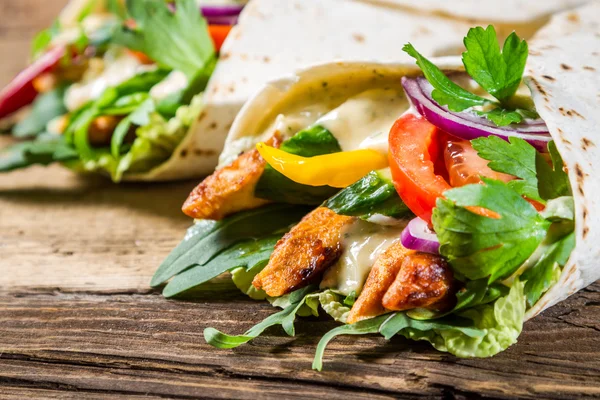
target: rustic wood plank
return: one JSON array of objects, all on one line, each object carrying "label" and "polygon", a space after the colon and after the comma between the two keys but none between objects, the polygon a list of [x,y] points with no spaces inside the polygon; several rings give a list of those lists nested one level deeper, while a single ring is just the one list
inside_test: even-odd
[{"label": "rustic wood plank", "polygon": [[205,344],[202,337],[203,327],[214,326],[229,332],[241,332],[274,311],[270,306],[234,295],[226,285],[206,293],[195,302],[166,301],[157,294],[135,295],[116,295],[11,293],[0,296],[0,384],[5,385],[95,393],[138,394],[142,393],[179,398],[199,396],[216,397],[243,397],[251,393],[259,398],[327,396],[331,398],[354,397],[384,398],[401,395],[437,397],[454,396],[486,396],[500,398],[576,398],[600,396],[600,285],[596,284],[527,324],[518,345],[491,359],[459,359],[433,350],[429,345],[396,338],[388,343],[381,337],[344,337],[332,342],[326,354],[325,372],[319,373],[309,370],[317,338],[335,325],[329,320],[308,319],[297,325],[297,338],[288,338],[278,329],[270,329],[265,336],[235,350],[216,350]]},{"label": "rustic wood plank", "polygon": [[155,269],[172,248],[180,241],[191,221],[179,211],[183,201],[196,182],[171,183],[150,185],[138,184],[114,185],[106,179],[98,177],[79,177],[57,166],[50,168],[37,167],[0,176],[0,246],[2,257],[3,272],[0,276],[0,287],[32,287],[43,289],[106,291],[147,290],[149,281]]},{"label": "rustic wood plank", "polygon": [[30,53],[30,40],[40,30],[50,25],[53,20],[68,0],[0,0],[1,19],[0,24],[0,60],[0,88],[4,85],[25,66]]}]

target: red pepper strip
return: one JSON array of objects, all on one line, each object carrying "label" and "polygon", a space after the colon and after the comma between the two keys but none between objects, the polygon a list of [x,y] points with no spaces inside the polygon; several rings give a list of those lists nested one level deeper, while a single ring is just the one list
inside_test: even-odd
[{"label": "red pepper strip", "polygon": [[0,118],[3,118],[32,103],[36,97],[38,93],[34,87],[33,82],[38,76],[51,70],[56,66],[64,55],[66,51],[66,47],[54,47],[44,54],[16,76],[0,93]]}]

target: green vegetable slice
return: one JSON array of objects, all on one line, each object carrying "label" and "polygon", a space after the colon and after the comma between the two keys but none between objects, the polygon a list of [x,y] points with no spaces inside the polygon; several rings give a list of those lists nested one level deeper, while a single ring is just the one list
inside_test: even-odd
[{"label": "green vegetable slice", "polygon": [[389,169],[373,171],[355,183],[345,188],[325,202],[323,205],[340,215],[354,216],[366,219],[377,214],[395,218],[402,218],[412,215],[410,211],[400,198],[393,184]]}]

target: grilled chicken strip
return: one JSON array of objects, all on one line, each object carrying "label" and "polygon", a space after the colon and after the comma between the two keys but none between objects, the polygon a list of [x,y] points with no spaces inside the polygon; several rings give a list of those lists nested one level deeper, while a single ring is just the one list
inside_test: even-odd
[{"label": "grilled chicken strip", "polygon": [[278,242],[268,264],[253,280],[253,285],[258,289],[262,289],[270,296],[275,297],[283,295],[313,282],[320,277],[323,271],[337,260],[341,253],[341,235],[343,227],[353,221],[354,217],[341,216],[324,207],[319,207],[307,215]]},{"label": "grilled chicken strip", "polygon": [[[270,202],[267,200],[254,197],[255,188],[264,170],[266,163],[255,148],[242,154],[229,165],[216,171],[199,184],[190,194],[182,207],[182,211],[191,218],[218,220],[222,219],[226,216],[240,211],[257,208]],[[277,133],[266,143],[271,146],[279,147],[281,140]]]},{"label": "grilled chicken strip", "polygon": [[438,255],[420,252],[416,252],[405,258],[396,278],[385,294],[382,304],[387,310],[399,311],[417,308],[425,308],[440,311],[445,311],[453,307],[456,300],[455,295],[453,273],[445,259]]},{"label": "grilled chicken strip", "polygon": [[353,306],[346,321],[351,324],[362,320],[371,318],[388,312],[382,304],[384,296],[396,278],[406,257],[415,251],[407,249],[398,241],[393,244],[378,257],[370,272],[360,295]]}]

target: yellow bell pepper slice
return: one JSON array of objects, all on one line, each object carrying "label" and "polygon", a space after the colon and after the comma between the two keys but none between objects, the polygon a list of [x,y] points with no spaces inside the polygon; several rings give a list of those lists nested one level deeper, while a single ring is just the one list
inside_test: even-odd
[{"label": "yellow bell pepper slice", "polygon": [[311,157],[304,157],[288,153],[259,142],[256,147],[262,157],[276,170],[291,180],[301,184],[312,186],[321,186],[326,185],[338,188],[344,188],[354,183],[370,172],[388,166],[388,160],[386,156],[374,150],[366,149],[335,153]]}]

